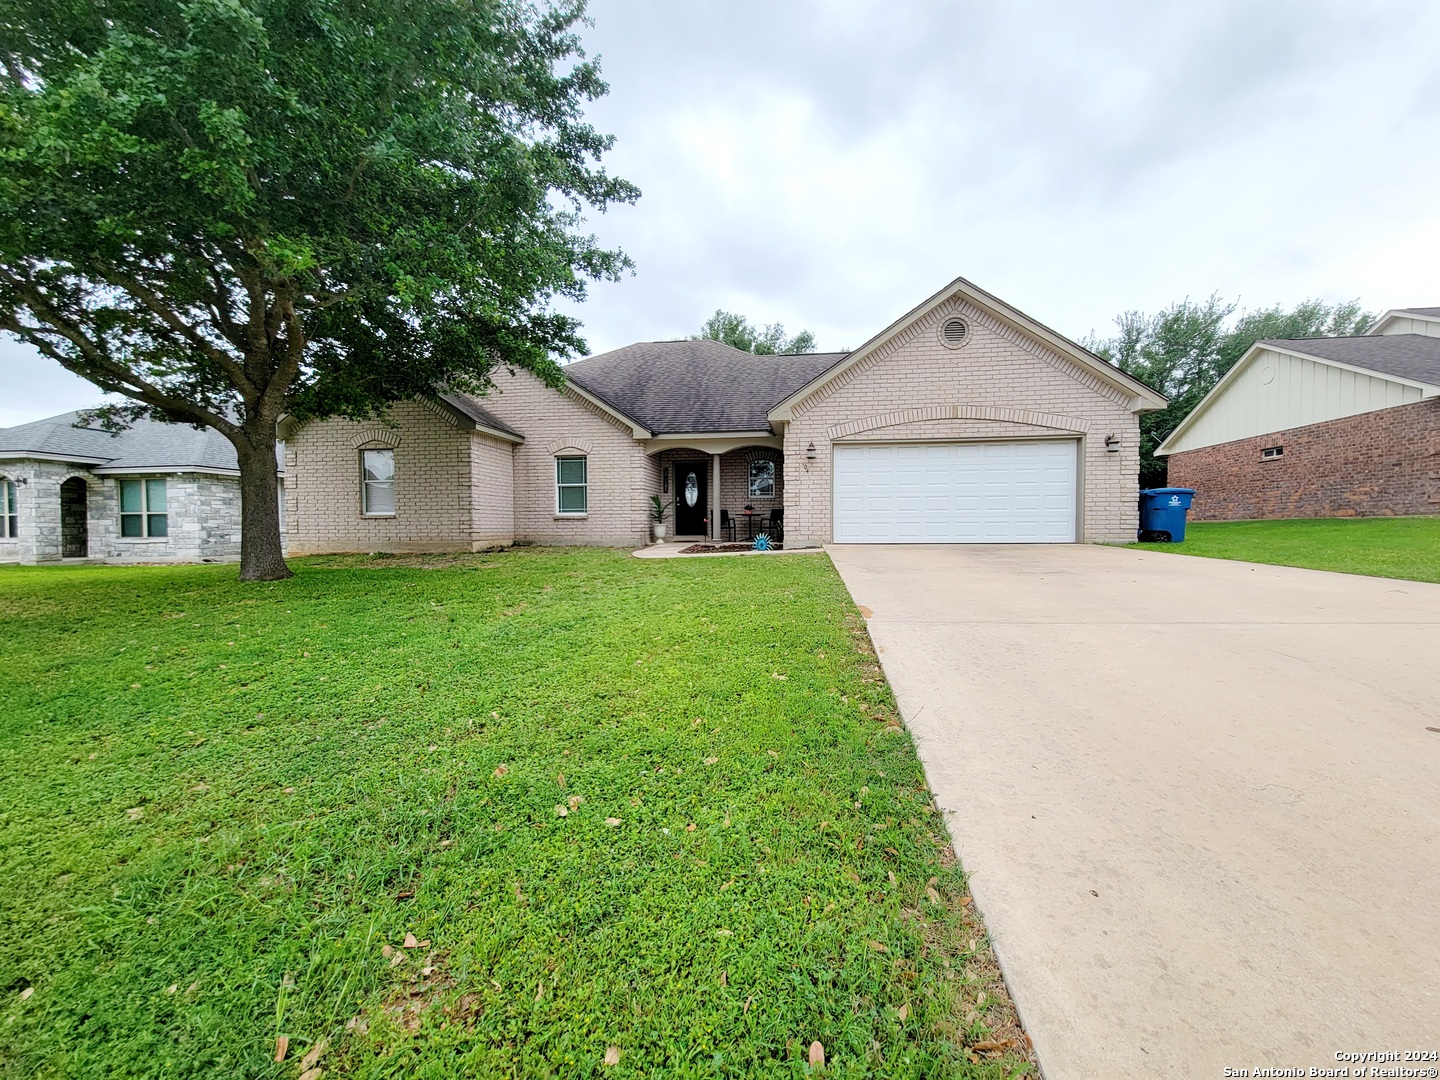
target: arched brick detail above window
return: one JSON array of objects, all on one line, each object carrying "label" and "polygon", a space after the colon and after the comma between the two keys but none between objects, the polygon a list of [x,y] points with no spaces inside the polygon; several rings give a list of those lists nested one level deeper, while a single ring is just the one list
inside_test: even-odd
[{"label": "arched brick detail above window", "polygon": [[377,425],[368,427],[355,434],[351,440],[351,446],[357,449],[364,447],[374,448],[381,447],[393,449],[398,446],[401,439],[399,432],[391,428]]},{"label": "arched brick detail above window", "polygon": [[576,454],[582,454],[588,456],[592,453],[592,444],[587,440],[571,440],[562,439],[551,441],[547,446],[547,452],[554,457],[565,453]]},{"label": "arched brick detail above window", "polygon": [[827,433],[830,439],[840,439],[874,429],[941,420],[983,420],[1015,423],[1069,432],[1089,432],[1090,422],[1084,419],[1029,410],[971,405],[947,404],[900,410],[859,418],[828,429]]}]

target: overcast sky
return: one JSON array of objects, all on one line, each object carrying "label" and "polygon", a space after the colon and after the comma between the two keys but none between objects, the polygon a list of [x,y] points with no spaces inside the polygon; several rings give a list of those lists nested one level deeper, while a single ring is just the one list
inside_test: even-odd
[{"label": "overcast sky", "polygon": [[[596,125],[618,136],[608,167],[641,187],[644,197],[590,223],[605,243],[622,247],[636,260],[635,276],[594,287],[579,313],[593,351],[692,333],[717,306],[817,333],[820,349],[855,347],[955,276],[964,276],[1069,337],[1106,333],[1115,314],[1217,292],[1250,307],[1358,298],[1371,309],[1440,304],[1440,53],[1440,5],[1433,3],[1118,2],[962,3],[929,0],[593,0],[587,48],[599,56],[612,93],[591,109]],[[0,348],[0,425],[19,423],[95,402],[94,389],[6,339]]]}]

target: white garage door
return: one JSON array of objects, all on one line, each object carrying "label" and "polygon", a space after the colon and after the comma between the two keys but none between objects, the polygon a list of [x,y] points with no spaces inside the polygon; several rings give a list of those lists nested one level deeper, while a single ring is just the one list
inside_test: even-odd
[{"label": "white garage door", "polygon": [[835,445],[835,499],[834,539],[838,543],[1038,543],[1073,542],[1076,538],[1076,471],[1078,442],[1069,440],[895,445]]}]

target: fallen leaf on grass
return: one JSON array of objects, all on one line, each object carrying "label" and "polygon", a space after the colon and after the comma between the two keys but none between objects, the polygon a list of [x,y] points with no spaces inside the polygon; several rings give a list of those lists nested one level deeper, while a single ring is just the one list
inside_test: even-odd
[{"label": "fallen leaf on grass", "polygon": [[993,1053],[1002,1052],[1013,1045],[1013,1040],[1002,1040],[998,1041],[986,1041],[974,1043],[970,1049],[985,1053]]},{"label": "fallen leaf on grass", "polygon": [[404,948],[414,949],[419,947],[419,940],[411,933],[407,933],[402,944]]},{"label": "fallen leaf on grass", "polygon": [[937,905],[941,903],[941,899],[937,890],[932,886],[927,886],[925,890],[927,896],[931,902]]},{"label": "fallen leaf on grass", "polygon": [[718,757],[712,756],[704,759],[704,764],[708,766],[718,763]]},{"label": "fallen leaf on grass", "polygon": [[317,1041],[302,1059],[300,1063],[301,1069],[307,1072],[315,1067],[320,1057],[324,1054],[328,1047],[328,1038],[323,1037]]},{"label": "fallen leaf on grass", "polygon": [[501,778],[508,774],[509,768],[504,764],[500,764],[493,772],[493,776],[497,778]]},{"label": "fallen leaf on grass", "polygon": [[748,997],[742,1010],[742,1014],[747,1014],[754,1000],[753,996]]},{"label": "fallen leaf on grass", "polygon": [[898,1018],[903,1023],[908,1019],[909,1011],[908,1001],[907,1003],[902,1004],[898,1012]]},{"label": "fallen leaf on grass", "polygon": [[812,1068],[819,1069],[823,1069],[825,1064],[825,1052],[822,1044],[817,1040],[812,1042],[809,1048],[809,1063]]},{"label": "fallen leaf on grass", "polygon": [[568,800],[568,806],[571,811],[578,809],[579,805],[584,801],[583,797],[578,795],[571,795]]},{"label": "fallen leaf on grass", "polygon": [[394,967],[399,965],[407,959],[406,954],[400,950],[395,950],[393,955],[391,958],[391,966]]},{"label": "fallen leaf on grass", "polygon": [[394,948],[387,943],[383,945],[381,950],[383,958],[388,958],[394,953]]},{"label": "fallen leaf on grass", "polygon": [[726,988],[728,985],[727,971],[721,970],[719,977],[719,985]]},{"label": "fallen leaf on grass", "polygon": [[610,817],[605,819],[604,824],[610,827],[617,827],[622,823],[620,818]]},{"label": "fallen leaf on grass", "polygon": [[697,827],[695,823],[691,823],[686,826],[686,832],[694,832]]},{"label": "fallen leaf on grass", "polygon": [[555,815],[562,818],[568,816],[569,810],[564,804],[557,804],[554,808]]},{"label": "fallen leaf on grass", "polygon": [[557,773],[557,783],[562,792],[566,787],[566,782],[563,773]]},{"label": "fallen leaf on grass", "polygon": [[345,1030],[354,1032],[362,1036],[368,1032],[368,1021],[360,1016],[356,1016],[348,1020],[345,1026]]},{"label": "fallen leaf on grass", "polygon": [[784,674],[778,673],[772,673],[772,678],[779,680],[787,680],[788,676]]},{"label": "fallen leaf on grass", "polygon": [[27,999],[33,995],[34,991],[34,986],[28,986],[23,990],[21,991],[19,996],[22,1001]]},{"label": "fallen leaf on grass", "polygon": [[607,1047],[603,1062],[607,1066],[613,1066],[618,1065],[621,1053],[619,1047],[612,1045]]},{"label": "fallen leaf on grass", "polygon": [[542,1000],[544,992],[543,980],[537,984],[537,990],[534,1001],[538,1001]]},{"label": "fallen leaf on grass", "polygon": [[288,1036],[278,1036],[277,1043],[274,1059],[275,1062],[283,1062],[288,1052],[289,1039]]},{"label": "fallen leaf on grass", "polygon": [[320,1080],[323,1075],[323,1069],[316,1067],[308,1070],[301,1074],[298,1080]]},{"label": "fallen leaf on grass", "polygon": [[142,819],[144,815],[143,808],[135,807],[126,810],[127,818],[132,821],[138,821]]},{"label": "fallen leaf on grass", "polygon": [[166,994],[173,994],[177,992],[179,988],[178,984],[173,984],[166,989]]},{"label": "fallen leaf on grass", "polygon": [[858,609],[862,616],[867,619],[871,618],[873,615],[873,610],[863,605],[859,605]]},{"label": "fallen leaf on grass", "polygon": [[888,952],[888,948],[884,943],[873,940],[868,943],[873,950],[880,952]]}]

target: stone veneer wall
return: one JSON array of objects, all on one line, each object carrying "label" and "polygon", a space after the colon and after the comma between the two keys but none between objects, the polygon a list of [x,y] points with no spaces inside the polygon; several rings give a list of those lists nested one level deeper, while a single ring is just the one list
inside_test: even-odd
[{"label": "stone veneer wall", "polygon": [[[787,546],[798,547],[830,542],[832,527],[832,443],[1035,437],[1080,437],[1081,541],[1130,543],[1136,536],[1139,450],[1138,418],[1129,410],[1129,395],[958,297],[938,308],[795,407],[785,433],[785,469],[790,480],[786,502]],[[956,314],[970,323],[970,340],[961,349],[948,349],[938,338],[939,325]],[[1120,452],[1106,452],[1103,440],[1112,433],[1120,438]],[[806,459],[806,447],[813,441],[818,452],[815,461]]]},{"label": "stone veneer wall", "polygon": [[240,552],[240,491],[238,479],[201,473],[151,474],[151,478],[163,476],[167,483],[168,538],[124,538],[119,535],[119,477],[97,476],[84,469],[50,461],[26,460],[3,463],[0,476],[27,481],[18,485],[19,539],[0,542],[0,561],[31,563],[59,561],[62,557],[61,483],[74,476],[86,481],[88,558],[116,562],[187,562],[234,559]]},{"label": "stone veneer wall", "polygon": [[[1174,454],[1168,458],[1168,484],[1196,489],[1189,519],[1199,521],[1440,514],[1440,399],[1431,399]],[[1261,459],[1261,450],[1279,445],[1285,449],[1281,458]]]},{"label": "stone veneer wall", "polygon": [[[483,401],[484,407],[527,440],[514,451],[514,507],[516,539],[544,545],[589,545],[639,547],[649,542],[649,497],[659,491],[659,469],[634,438],[630,428],[570,390],[557,392],[526,371],[503,369],[494,374],[495,385]],[[588,458],[588,514],[563,516],[557,513],[555,457],[581,452]]]}]

